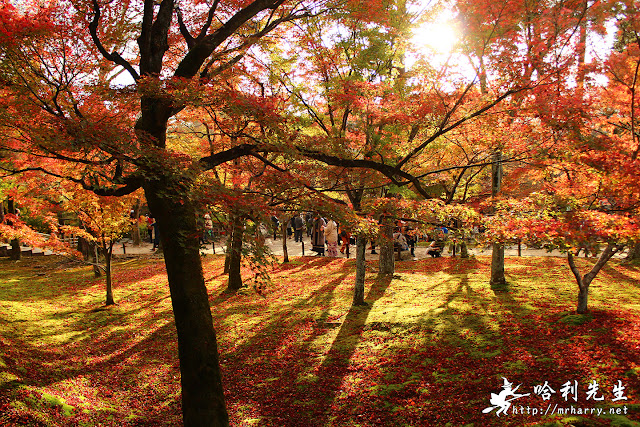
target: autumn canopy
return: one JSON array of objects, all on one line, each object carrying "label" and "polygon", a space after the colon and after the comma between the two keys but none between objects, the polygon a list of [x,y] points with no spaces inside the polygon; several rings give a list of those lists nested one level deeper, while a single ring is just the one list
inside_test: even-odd
[{"label": "autumn canopy", "polygon": [[[109,293],[111,250],[144,209],[157,221],[178,337],[184,425],[228,425],[217,347],[200,251],[204,212],[210,212],[227,237],[229,290],[234,292],[246,285],[239,266],[246,259],[257,278],[266,280],[268,259],[259,230],[272,227],[270,216],[285,218],[302,211],[329,215],[358,238],[354,304],[363,304],[366,242],[380,245],[380,275],[394,273],[392,235],[396,220],[410,223],[413,234],[426,237],[436,227],[446,226],[466,257],[468,242],[492,248],[491,287],[497,292],[509,290],[504,271],[504,245],[523,245],[562,252],[578,286],[577,312],[587,313],[589,285],[607,262],[622,253],[639,256],[640,158],[640,12],[634,1],[561,0],[552,2],[463,0],[444,2],[319,0],[109,1],[100,0],[0,1],[0,21],[0,236],[16,248],[22,242],[76,255],[60,236],[73,233],[100,248],[107,257]],[[586,252],[595,257],[589,271],[582,273],[574,258]],[[453,33],[451,45],[435,43],[443,24]],[[66,227],[59,219],[71,213],[78,222]]]}]

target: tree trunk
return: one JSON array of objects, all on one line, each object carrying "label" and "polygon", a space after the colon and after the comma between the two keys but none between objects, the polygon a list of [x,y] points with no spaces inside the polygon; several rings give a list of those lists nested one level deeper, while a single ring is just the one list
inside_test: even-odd
[{"label": "tree trunk", "polygon": [[99,266],[99,256],[97,243],[91,241],[90,246],[92,249],[92,263],[94,275],[95,278],[98,278],[102,276],[102,271]]},{"label": "tree trunk", "polygon": [[173,186],[168,182],[171,178],[167,176],[147,183],[144,188],[150,210],[158,222],[164,249],[164,255],[177,333],[181,376],[183,421],[185,427],[202,426],[213,427],[229,425],[222,386],[217,344],[201,262],[199,239],[196,223],[196,211],[191,201],[187,197],[181,199],[175,195],[188,193],[188,182],[182,186]]},{"label": "tree trunk", "polygon": [[461,258],[469,258],[468,248],[466,243],[463,239],[460,244],[460,248]]},{"label": "tree trunk", "polygon": [[[490,285],[493,290],[498,290],[503,289],[506,285],[506,279],[504,275],[504,246],[497,243],[493,243],[492,248],[492,253],[491,274]],[[499,193],[501,189],[502,177],[502,152],[497,148],[493,153],[492,166],[492,197],[495,198]]]},{"label": "tree trunk", "polygon": [[498,243],[493,243],[492,247],[492,251],[491,274],[490,283],[491,289],[496,290],[503,290],[506,285],[506,280],[504,274],[504,246]]},{"label": "tree trunk", "polygon": [[225,262],[223,272],[223,274],[227,274],[229,273],[230,265],[231,249],[232,243],[232,238],[233,232],[231,228],[230,229],[229,234],[226,240],[226,247]]},{"label": "tree trunk", "polygon": [[108,248],[104,247],[103,250],[105,258],[105,266],[106,288],[106,300],[105,305],[107,306],[115,304],[113,295],[112,286],[112,274],[111,263],[112,259],[113,241]]},{"label": "tree trunk", "polygon": [[19,240],[17,239],[12,239],[11,242],[11,254],[10,259],[12,260],[16,260],[16,261],[21,259],[21,253],[22,253]]},{"label": "tree trunk", "polygon": [[600,256],[598,260],[591,270],[583,276],[581,275],[577,266],[575,263],[574,254],[570,251],[568,252],[567,257],[568,263],[577,283],[579,289],[577,311],[578,314],[584,314],[588,312],[588,293],[590,284],[605,264],[618,252],[623,249],[623,246],[618,246],[611,244],[609,244]]},{"label": "tree trunk", "polygon": [[83,255],[83,259],[84,261],[88,261],[91,257],[91,249],[90,245],[88,241],[82,237],[78,237],[77,246],[77,250]]},{"label": "tree trunk", "polygon": [[[21,259],[21,250],[20,243],[18,239],[12,239],[10,243],[11,244],[10,259],[16,261]],[[8,199],[8,208],[7,210],[9,214],[16,215],[16,211],[15,204],[13,199]],[[11,223],[7,225],[16,225]]]},{"label": "tree trunk", "polygon": [[133,207],[133,216],[134,222],[132,226],[132,241],[135,246],[141,246],[142,240],[140,233],[140,224],[139,226],[140,210],[141,204],[140,199],[137,199],[136,203]]},{"label": "tree trunk", "polygon": [[288,251],[287,244],[287,225],[284,221],[281,225],[281,230],[283,238],[282,239],[283,254],[284,260],[283,258],[283,263],[288,263],[289,261]]},{"label": "tree trunk", "polygon": [[242,255],[242,243],[244,231],[244,223],[241,216],[233,214],[232,219],[232,226],[231,247],[229,253],[228,290],[234,292],[242,287],[241,267]]},{"label": "tree trunk", "polygon": [[379,248],[380,252],[379,259],[379,275],[393,275],[395,270],[394,253],[394,245],[393,234],[394,230],[393,219],[389,217],[382,217],[382,225],[380,229]]},{"label": "tree trunk", "polygon": [[588,286],[579,289],[578,297],[577,312],[579,314],[584,314],[588,312]]},{"label": "tree trunk", "polygon": [[624,259],[629,260],[636,260],[640,259],[640,242],[638,242],[630,248],[626,258]]},{"label": "tree trunk", "polygon": [[356,274],[354,291],[353,304],[354,306],[365,305],[364,296],[364,292],[366,268],[366,264],[365,257],[367,241],[365,237],[361,236],[357,236],[356,245]]}]

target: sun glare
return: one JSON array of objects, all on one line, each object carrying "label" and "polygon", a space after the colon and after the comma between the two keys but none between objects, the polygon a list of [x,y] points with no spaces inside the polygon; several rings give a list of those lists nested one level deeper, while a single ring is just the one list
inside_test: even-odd
[{"label": "sun glare", "polygon": [[436,54],[449,54],[457,42],[459,37],[458,33],[454,26],[449,22],[442,20],[441,21],[424,23],[416,27],[413,31],[412,44],[419,50],[428,50]]}]

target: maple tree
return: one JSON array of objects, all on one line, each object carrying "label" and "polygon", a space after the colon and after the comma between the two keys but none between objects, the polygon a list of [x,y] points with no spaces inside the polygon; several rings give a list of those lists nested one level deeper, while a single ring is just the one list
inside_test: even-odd
[{"label": "maple tree", "polygon": [[[535,193],[529,197],[521,199],[500,200],[495,215],[486,219],[488,240],[502,243],[525,242],[532,247],[543,247],[549,250],[558,250],[567,255],[567,261],[578,286],[577,313],[584,314],[588,309],[589,286],[606,263],[616,254],[640,237],[640,225],[628,215],[609,212],[593,208],[589,203],[577,198],[558,195],[551,196],[540,193]],[[597,261],[586,274],[581,273],[574,258],[583,252],[598,256]]]},{"label": "maple tree", "polygon": [[98,256],[94,257],[95,265],[105,272],[106,288],[105,306],[114,305],[112,268],[113,250],[114,246],[131,227],[136,221],[130,217],[130,211],[133,201],[133,197],[101,197],[87,191],[78,191],[65,193],[62,209],[76,215],[80,222],[80,226],[66,226],[60,227],[60,232],[72,234],[85,239],[93,244],[96,251],[99,249],[105,260],[105,266],[100,265]]},{"label": "maple tree", "polygon": [[[618,178],[612,183],[618,192],[618,198],[623,206],[629,207],[635,205],[633,201],[637,199],[637,181],[632,178],[640,153],[640,138],[638,108],[640,101],[638,97],[638,90],[640,86],[640,29],[638,25],[638,9],[631,4],[623,3],[618,6],[618,31],[613,49],[608,57],[603,61],[604,71],[609,79],[609,85],[603,90],[602,95],[598,104],[599,110],[600,125],[597,131],[605,131],[607,136],[612,139],[623,151],[624,156],[615,168]],[[640,241],[636,241],[630,248],[628,258],[633,259],[640,259]],[[598,156],[599,160],[605,156]],[[620,176],[621,171],[625,176]]]},{"label": "maple tree", "polygon": [[[535,102],[556,101],[549,82],[566,83],[580,47],[572,37],[582,24],[583,14],[575,13],[577,2],[557,1],[552,8],[534,1],[534,10],[528,9],[530,2],[476,2],[480,30],[468,33],[489,53],[477,55],[476,76],[469,78],[428,67],[403,76],[401,67],[387,67],[399,79],[406,77],[407,87],[401,91],[391,79],[359,77],[338,82],[321,75],[345,59],[329,62],[340,49],[330,50],[326,56],[301,55],[300,71],[319,66],[299,80],[315,90],[325,84],[326,96],[316,104],[304,96],[282,107],[280,92],[260,97],[246,81],[256,62],[247,61],[253,51],[256,59],[267,58],[265,51],[278,51],[276,34],[288,21],[299,20],[305,24],[290,34],[290,44],[297,53],[313,52],[312,40],[306,32],[328,5],[321,1],[256,0],[251,2],[215,1],[211,4],[172,1],[114,2],[76,0],[18,12],[5,1],[0,16],[3,79],[0,118],[3,168],[10,173],[39,172],[68,179],[100,196],[124,196],[142,187],[149,207],[160,228],[178,338],[185,425],[226,425],[228,421],[222,389],[217,346],[199,252],[199,218],[203,206],[202,187],[215,181],[202,178],[226,162],[252,157],[244,166],[249,170],[259,164],[277,170],[296,165],[301,157],[329,165],[337,176],[345,169],[371,170],[384,185],[409,186],[420,198],[433,198],[432,188],[449,170],[470,171],[487,166],[487,157],[462,157],[463,163],[437,165],[431,149],[447,148],[446,137],[472,133],[468,128],[482,129],[482,118],[499,113],[503,124],[519,123],[503,105],[524,106],[533,92]],[[251,117],[251,126],[235,128],[220,144],[208,144],[208,150],[191,150],[175,135],[177,118],[212,104],[216,110],[234,108]],[[403,3],[376,2],[365,6],[356,4],[346,12],[328,16],[345,22],[382,23],[391,11],[401,10]],[[376,64],[393,42],[373,43],[372,39],[354,49],[360,61]],[[207,196],[230,203],[220,205],[237,208],[239,195],[217,184]],[[343,188],[358,201],[365,189],[376,187],[370,183]],[[323,112],[305,123],[298,114],[303,103],[308,113]],[[486,152],[506,151],[504,141],[486,144]],[[567,115],[555,111],[542,119],[567,122]],[[361,219],[362,229],[373,228],[372,221]],[[364,245],[359,238],[358,257],[363,261]],[[306,162],[302,170],[317,171]],[[115,75],[129,79],[119,83]],[[364,295],[360,284],[355,294]],[[568,73],[562,80],[553,77]],[[357,281],[364,278],[359,269]]]},{"label": "maple tree", "polygon": [[[548,127],[554,143],[541,165],[547,170],[539,188],[557,199],[546,203],[548,209],[557,217],[545,227],[558,228],[556,233],[547,234],[547,243],[566,252],[569,265],[579,288],[577,312],[582,313],[587,311],[589,285],[609,259],[626,247],[632,250],[638,241],[637,215],[640,203],[637,179],[638,167],[638,134],[634,131],[635,87],[637,82],[639,61],[638,38],[629,37],[629,19],[637,13],[633,8],[627,8],[617,22],[617,48],[609,52],[608,57],[593,61],[588,67],[582,62],[581,67],[602,72],[610,78],[606,85],[588,84],[585,71],[578,75],[578,85],[572,87],[559,79],[554,82],[555,90],[541,93],[536,101],[545,103],[544,107],[537,109],[544,124]],[[574,258],[581,251],[599,254],[597,263],[584,275],[579,271]],[[530,232],[536,234],[541,231],[534,227]],[[601,253],[599,245],[605,245]],[[562,242],[553,242],[557,238]]]},{"label": "maple tree", "polygon": [[[102,2],[95,0],[51,3],[39,13],[29,10],[3,17],[5,26],[18,27],[21,21],[37,20],[41,12],[48,27],[47,33],[20,40],[10,40],[2,45],[3,61],[10,84],[4,88],[11,95],[4,100],[2,126],[15,132],[3,136],[3,148],[15,154],[14,171],[35,170],[58,175],[54,161],[71,162],[77,168],[64,177],[101,196],[122,196],[142,187],[150,210],[159,225],[178,334],[184,419],[185,425],[228,425],[221,383],[216,340],[201,265],[196,218],[196,206],[190,197],[198,173],[225,162],[260,151],[256,144],[239,144],[193,161],[177,152],[167,139],[169,120],[197,98],[208,95],[206,88],[224,80],[224,73],[241,59],[249,48],[257,44],[282,23],[323,11],[323,2],[289,2],[282,0],[258,0],[246,3],[230,1],[215,2],[210,6],[166,0],[159,2]],[[103,78],[122,70],[136,85],[136,90],[119,89],[117,83],[111,85]],[[98,76],[94,70],[107,70]]]},{"label": "maple tree", "polygon": [[[388,113],[397,102],[396,97],[403,87],[398,70],[403,67],[401,44],[406,35],[410,20],[404,2],[388,2],[384,7],[384,15],[377,9],[371,15],[363,16],[359,10],[354,11],[354,19],[337,24],[330,22],[309,22],[304,33],[300,33],[296,46],[305,46],[302,56],[298,47],[273,58],[275,74],[290,95],[293,108],[303,127],[301,131],[310,141],[297,146],[303,156],[309,154],[307,143],[317,147],[319,141],[325,149],[342,156],[357,153],[366,157],[382,156],[388,150],[387,146],[397,140],[389,129],[394,127],[394,118]],[[362,199],[383,194],[389,181],[366,171],[353,174],[342,164],[328,165],[315,162],[317,172],[307,185],[322,191],[329,189],[347,199],[353,210],[347,213],[337,206],[320,208],[331,218],[339,219],[342,226],[355,231],[356,242],[356,283],[354,289],[354,304],[363,305],[364,250],[368,240],[379,245],[379,271],[381,275],[392,274],[394,266],[393,240],[373,232],[378,227],[361,227],[365,222],[355,216],[370,213],[361,211]],[[389,234],[393,232],[392,218],[382,215],[376,218],[384,223],[379,232]]]}]

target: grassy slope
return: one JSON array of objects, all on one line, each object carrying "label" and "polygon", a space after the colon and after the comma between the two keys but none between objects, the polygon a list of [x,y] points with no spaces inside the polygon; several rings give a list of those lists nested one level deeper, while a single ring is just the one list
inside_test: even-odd
[{"label": "grassy slope", "polygon": [[[562,258],[508,258],[507,272],[512,292],[495,295],[487,286],[489,260],[483,257],[465,261],[449,258],[399,263],[396,277],[379,281],[373,273],[367,277],[367,307],[350,308],[354,262],[327,258],[301,258],[273,270],[273,283],[262,296],[249,289],[236,295],[226,294],[221,257],[206,257],[205,268],[219,343],[230,416],[234,425],[285,426],[357,426],[532,425],[559,421],[564,418],[522,414],[496,417],[494,412],[483,415],[491,394],[499,392],[504,377],[521,386],[519,392],[531,393],[533,386],[548,381],[556,391],[569,379],[580,383],[577,406],[593,408],[600,406],[584,399],[588,381],[597,380],[606,398],[602,405],[612,406],[610,389],[620,379],[626,387],[627,417],[590,417],[581,425],[633,425],[640,417],[640,268],[613,263],[604,269],[591,287],[590,316],[574,316],[577,288]],[[68,265],[53,269],[48,258],[15,262],[0,260],[0,425],[60,426],[93,425],[179,425],[180,419],[177,349],[162,261],[154,259],[131,261],[116,265],[115,297],[119,305],[103,310],[104,281],[93,278],[89,270]],[[557,393],[547,402],[533,394],[513,403],[543,410],[549,405],[569,406]]]}]

